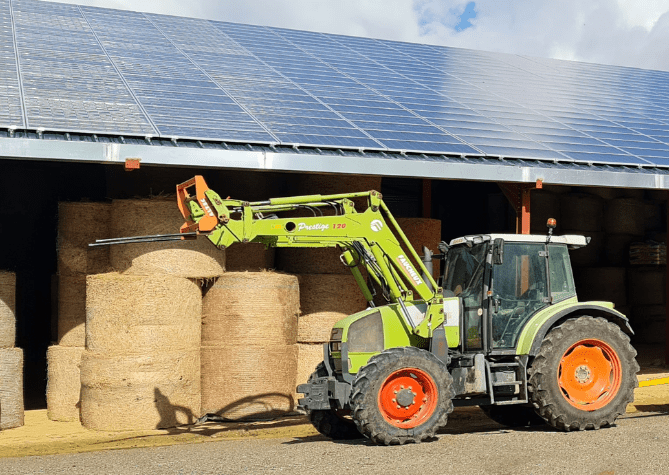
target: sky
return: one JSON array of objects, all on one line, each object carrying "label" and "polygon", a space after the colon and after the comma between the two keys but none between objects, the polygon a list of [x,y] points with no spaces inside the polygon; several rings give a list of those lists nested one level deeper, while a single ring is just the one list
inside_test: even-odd
[{"label": "sky", "polygon": [[669,0],[483,0],[469,1],[447,0],[56,0],[61,2],[253,24],[457,47],[498,52],[664,70],[669,71]]}]

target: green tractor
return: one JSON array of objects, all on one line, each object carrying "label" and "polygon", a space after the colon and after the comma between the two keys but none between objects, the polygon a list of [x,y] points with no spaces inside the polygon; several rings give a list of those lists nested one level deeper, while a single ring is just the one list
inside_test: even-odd
[{"label": "green tractor", "polygon": [[[380,444],[399,444],[432,438],[455,406],[479,405],[490,418],[509,427],[547,423],[563,431],[594,429],[610,426],[632,401],[639,368],[629,338],[632,331],[625,316],[614,309],[611,302],[578,302],[568,250],[586,245],[584,236],[490,235],[466,236],[441,245],[444,272],[441,279],[444,321],[432,331],[432,338],[421,338],[403,323],[399,304],[371,308],[336,323],[321,366],[299,390],[306,395],[299,403],[307,410],[315,427],[323,434],[336,439],[363,435]],[[413,302],[405,306],[418,321],[426,312],[426,303]]]},{"label": "green tractor", "polygon": [[[370,307],[338,322],[331,331],[330,342],[324,345],[323,359],[307,382],[298,386],[299,404],[319,432],[333,439],[365,437],[384,445],[418,442],[431,438],[444,426],[454,406],[478,406],[494,420],[510,426],[544,423],[565,431],[610,427],[633,399],[638,368],[629,338],[633,333],[626,317],[609,302],[578,302],[568,250],[587,245],[587,238],[579,236],[538,235],[491,234],[466,236],[440,245],[438,255],[424,248],[424,256],[418,256],[383,201],[381,194],[375,191],[325,196],[316,195],[275,198],[259,202],[224,199],[208,188],[203,178],[199,176],[177,186],[178,205],[186,221],[179,235],[151,236],[147,240],[183,239],[205,236],[219,249],[251,242],[277,247],[339,247],[342,263],[350,269]],[[432,261],[440,258],[443,273],[436,282],[432,275]],[[356,209],[361,200],[367,202],[364,210]],[[135,237],[124,242],[140,242]]]}]

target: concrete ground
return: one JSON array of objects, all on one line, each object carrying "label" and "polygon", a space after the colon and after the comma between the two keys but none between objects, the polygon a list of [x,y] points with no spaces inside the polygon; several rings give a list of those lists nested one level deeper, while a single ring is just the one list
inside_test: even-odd
[{"label": "concrete ground", "polygon": [[[208,422],[203,424],[167,430],[104,432],[85,429],[77,422],[55,422],[47,419],[46,410],[27,411],[25,426],[0,432],[0,469],[3,464],[2,458],[57,454],[66,454],[101,451],[105,450],[163,446],[209,442],[218,440],[307,438],[319,436],[304,416],[287,417],[265,422],[241,423],[222,423]],[[649,385],[636,390],[634,403],[627,407],[628,416],[642,417],[646,414],[669,414],[669,384],[655,384],[669,378],[669,373],[659,372],[652,375],[654,379],[644,374],[640,375],[641,385]],[[447,433],[453,426],[463,433],[467,433],[467,427],[490,423],[478,408],[457,408],[450,418]]]},{"label": "concrete ground", "polygon": [[[437,440],[421,444],[391,447],[372,446],[367,440],[334,442],[321,436],[297,420],[278,422],[263,428],[254,426],[247,429],[209,423],[197,433],[173,434],[121,435],[111,439],[101,436],[99,440],[80,438],[73,440],[69,450],[84,449],[96,452],[26,457],[0,458],[0,471],[3,475],[52,474],[84,475],[107,474],[123,475],[168,474],[184,475],[263,474],[343,474],[387,475],[400,473],[443,474],[588,474],[597,475],[669,473],[669,403],[667,385],[638,389],[636,403],[612,428],[571,433],[557,432],[546,426],[509,430],[470,410],[457,410]],[[29,453],[28,446],[38,449],[34,442],[27,441],[21,449],[23,454]],[[62,453],[67,443],[63,441],[49,445],[57,445]],[[142,447],[128,450],[101,450],[99,449]],[[179,445],[155,447],[175,443]]]}]

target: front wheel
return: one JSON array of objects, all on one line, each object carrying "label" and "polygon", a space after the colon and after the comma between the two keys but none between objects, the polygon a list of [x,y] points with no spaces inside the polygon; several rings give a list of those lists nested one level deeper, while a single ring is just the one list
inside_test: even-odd
[{"label": "front wheel", "polygon": [[564,431],[595,429],[612,425],[618,416],[625,413],[627,405],[633,401],[634,388],[638,386],[636,374],[640,368],[635,360],[636,352],[630,344],[629,339],[618,326],[602,318],[584,316],[568,320],[548,333],[542,343],[540,349],[529,370],[530,398],[539,415],[551,425]]},{"label": "front wheel", "polygon": [[[333,408],[328,410],[308,410],[308,414],[310,422],[319,433],[333,440],[350,440],[362,438],[362,434],[358,430],[352,419],[343,411],[338,411]],[[315,372],[310,375],[308,382],[321,377],[327,376],[327,372],[322,362],[317,365]]]},{"label": "front wheel", "polygon": [[352,386],[352,417],[361,433],[377,444],[390,445],[419,442],[435,436],[436,430],[446,425],[448,415],[453,409],[452,399],[453,395],[452,379],[447,370],[437,358],[427,351],[412,347],[391,348],[371,358],[368,363],[359,370]]}]

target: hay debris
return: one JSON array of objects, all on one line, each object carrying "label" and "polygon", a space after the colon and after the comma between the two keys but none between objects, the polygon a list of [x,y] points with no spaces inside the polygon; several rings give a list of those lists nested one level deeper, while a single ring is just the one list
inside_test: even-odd
[{"label": "hay debris", "polygon": [[15,300],[16,286],[16,274],[9,272],[0,271],[0,348],[10,348],[14,346],[16,333]]},{"label": "hay debris", "polygon": [[197,348],[200,342],[201,292],[197,284],[187,279],[165,275],[143,276],[135,276],[110,273],[88,276],[86,295],[87,306],[86,325],[86,348],[95,351],[143,353],[141,352],[168,351]]},{"label": "hay debris", "polygon": [[24,426],[23,382],[23,350],[18,348],[6,348],[0,350],[0,430],[9,429]]},{"label": "hay debris", "polygon": [[[221,276],[225,271],[225,253],[216,248],[208,239],[202,237],[196,240],[187,241],[144,243],[112,246],[110,253],[110,261],[113,268],[119,272],[131,275],[142,275],[165,274],[190,278],[204,278]],[[178,233],[184,221],[179,211],[175,200],[153,199],[155,200],[113,200],[111,212],[111,237],[135,236]]]},{"label": "hay debris", "polygon": [[60,276],[58,288],[58,341],[61,346],[76,347],[85,347],[86,301],[86,275],[75,275],[73,276]]},{"label": "hay debris", "polygon": [[332,326],[338,321],[354,313],[364,310],[368,306],[353,276],[319,274],[321,275],[299,275],[301,315],[298,319],[298,335],[297,342],[302,343],[319,343],[329,341]]},{"label": "hay debris", "polygon": [[219,346],[203,346],[201,350],[202,364],[202,414],[215,414],[226,418],[250,420],[281,416],[292,412],[295,407],[294,397],[297,366],[297,346],[264,346],[227,344]]},{"label": "hay debris", "polygon": [[81,419],[85,428],[110,431],[125,430],[138,430],[174,427],[178,425],[191,424],[199,417],[200,401],[200,352],[196,349],[187,351],[157,352],[150,355],[114,355],[85,351],[81,363]]},{"label": "hay debris", "polygon": [[50,420],[59,421],[80,421],[80,393],[81,389],[80,374],[80,367],[82,356],[85,350],[83,347],[74,347],[52,346],[47,351],[48,376],[46,397],[47,401],[47,415]]},{"label": "hay debris", "polygon": [[226,270],[229,272],[256,271],[264,269],[269,269],[274,268],[276,248],[265,249],[265,245],[257,243],[237,243],[226,250]]},{"label": "hay debris", "polygon": [[271,272],[240,272],[226,274],[218,279],[215,284],[206,290],[203,300],[202,346],[214,346],[225,343],[236,342],[240,345],[255,345],[273,348],[278,345],[290,345],[296,343],[297,329],[297,318],[299,311],[299,286],[297,276]]}]

